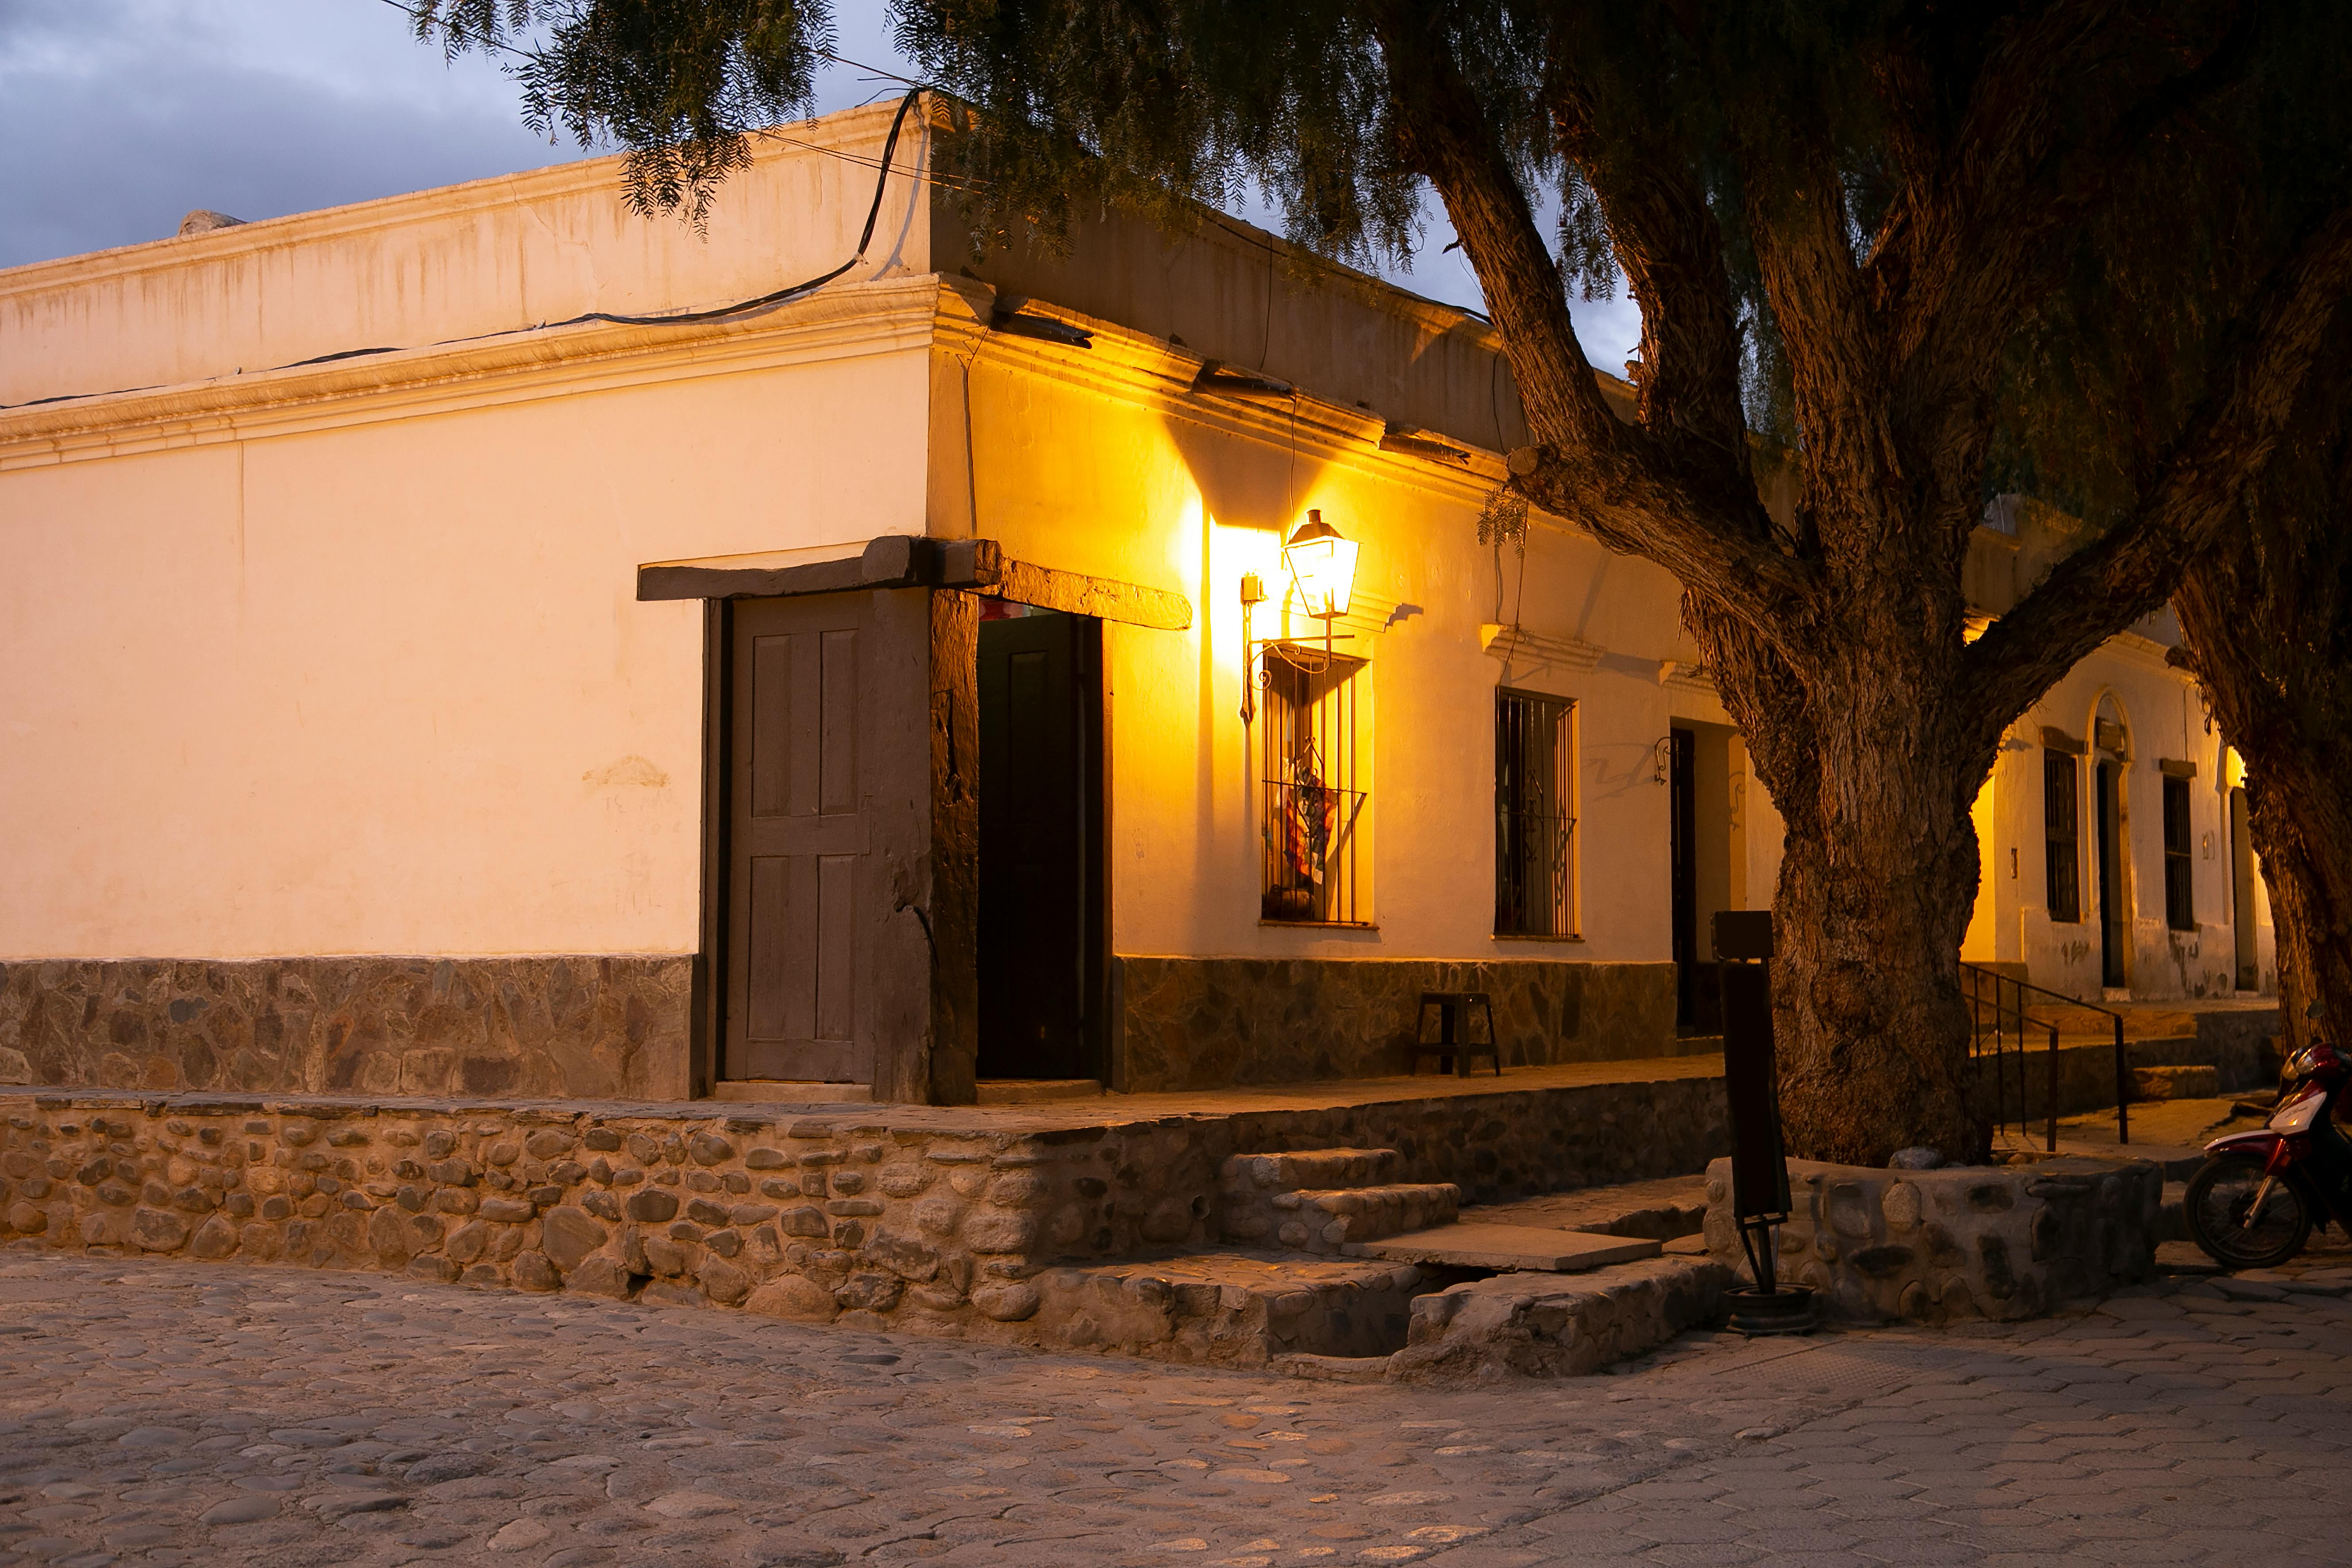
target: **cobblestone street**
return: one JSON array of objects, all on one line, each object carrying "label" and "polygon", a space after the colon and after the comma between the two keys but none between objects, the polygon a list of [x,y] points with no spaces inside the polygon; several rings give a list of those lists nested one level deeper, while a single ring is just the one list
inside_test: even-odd
[{"label": "cobblestone street", "polygon": [[456,1563],[767,1566],[870,1563],[1252,1565],[1438,1562],[1455,1567],[1545,1563],[2346,1563],[2339,1492],[2352,1426],[2352,1312],[2332,1271],[2273,1283],[2170,1279],[2074,1318],[1951,1331],[1844,1332],[1777,1342],[1699,1334],[1605,1376],[1456,1389],[1297,1381],[808,1328],[729,1313],[480,1292],[381,1276],[20,1254],[0,1256],[0,1563]]}]

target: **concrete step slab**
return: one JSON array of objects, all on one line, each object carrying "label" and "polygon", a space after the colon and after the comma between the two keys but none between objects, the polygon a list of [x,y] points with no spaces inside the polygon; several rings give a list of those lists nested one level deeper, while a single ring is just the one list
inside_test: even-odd
[{"label": "concrete step slab", "polygon": [[1644,1237],[1664,1241],[1697,1233],[1703,1226],[1707,1202],[1704,1176],[1694,1175],[1590,1187],[1482,1205],[1469,1214],[1470,1223],[1527,1226],[1535,1228]]},{"label": "concrete step slab", "polygon": [[1570,1273],[1659,1256],[1662,1245],[1655,1239],[1490,1224],[1459,1223],[1364,1243],[1349,1243],[1343,1250],[1346,1256],[1377,1258],[1394,1262],[1513,1271]]},{"label": "concrete step slab", "polygon": [[1101,1099],[1105,1091],[1102,1081],[1093,1079],[1016,1079],[980,1080],[976,1086],[976,1103],[986,1106],[1035,1105],[1058,1101]]}]

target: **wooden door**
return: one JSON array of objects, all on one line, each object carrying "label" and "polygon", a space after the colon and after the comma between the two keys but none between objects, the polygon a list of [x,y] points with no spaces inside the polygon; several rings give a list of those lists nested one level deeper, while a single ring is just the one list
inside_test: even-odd
[{"label": "wooden door", "polygon": [[867,788],[872,738],[861,733],[875,665],[869,594],[738,602],[732,638],[727,997],[722,1077],[870,1083],[875,1056],[865,989],[871,965],[873,804]]},{"label": "wooden door", "polygon": [[1101,696],[1092,652],[1099,625],[1087,618],[1056,613],[984,621],[979,627],[977,684],[981,720],[979,1076],[996,1079],[1084,1079],[1100,1072],[1092,1039],[1095,917],[1091,849],[1099,832],[1100,775],[1094,730]]}]

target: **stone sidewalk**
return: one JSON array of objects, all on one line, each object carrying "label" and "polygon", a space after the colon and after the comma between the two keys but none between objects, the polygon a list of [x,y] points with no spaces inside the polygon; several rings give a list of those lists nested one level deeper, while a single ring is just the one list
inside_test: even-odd
[{"label": "stone sidewalk", "polygon": [[2340,1500],[2352,1431],[2352,1254],[2323,1254],[2267,1281],[2169,1279],[2072,1318],[1955,1330],[1853,1331],[1781,1342],[1689,1335],[1661,1353],[1595,1378],[1454,1388],[1318,1383],[796,1325],[724,1312],[481,1291],[372,1275],[14,1251],[0,1253],[0,1563],[56,1565],[474,1563],[739,1568],[845,1563],[1274,1568],[1278,1564],[1751,1564],[2345,1563]]}]

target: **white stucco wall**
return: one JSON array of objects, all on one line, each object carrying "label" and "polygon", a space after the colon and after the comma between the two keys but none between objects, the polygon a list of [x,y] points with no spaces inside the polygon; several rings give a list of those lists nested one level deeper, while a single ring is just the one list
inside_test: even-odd
[{"label": "white stucco wall", "polygon": [[[1016,559],[1184,593],[1195,614],[1188,632],[1111,626],[1114,947],[1136,954],[1663,961],[1668,956],[1667,787],[1656,778],[1655,752],[1675,714],[1723,719],[1706,692],[1661,681],[1661,661],[1696,662],[1679,630],[1678,588],[1667,574],[1544,519],[1532,531],[1523,574],[1516,552],[1496,552],[1476,542],[1478,509],[1499,479],[1499,460],[1485,453],[1475,471],[1378,450],[1379,422],[1349,407],[1344,384],[1299,405],[1189,395],[1189,369],[1106,398],[1096,378],[1150,372],[1150,342],[1120,343],[1103,329],[1091,353],[993,339],[943,350],[933,429],[934,531],[993,537]],[[1255,572],[1272,596],[1254,612],[1251,634],[1315,638],[1318,624],[1282,613],[1279,538],[1312,508],[1360,545],[1355,595],[1338,650],[1369,661],[1355,678],[1361,737],[1355,780],[1372,798],[1360,823],[1363,931],[1261,924],[1260,757],[1240,716],[1245,660],[1239,579]],[[1579,704],[1582,941],[1497,940],[1494,929],[1494,690],[1505,684],[1573,698]],[[1522,622],[1538,645],[1509,663],[1481,647],[1480,626],[1498,620]],[[971,479],[963,477],[965,385],[971,398]]]},{"label": "white stucco wall", "polygon": [[0,471],[0,823],[12,890],[0,903],[0,956],[202,956],[370,952],[690,952],[696,946],[702,635],[698,605],[635,602],[635,566],[643,561],[806,544],[921,524],[925,355],[918,349],[707,375],[676,364],[645,384],[385,419],[359,416],[130,456],[89,455]]},{"label": "white stucco wall", "polygon": [[[2164,651],[2179,636],[2166,611],[2080,662],[2011,727],[1976,810],[1985,872],[1963,957],[2017,967],[2035,984],[2089,998],[2111,988],[2144,999],[2229,996],[2237,986],[2238,915],[2228,811],[2230,786],[2242,781],[2242,770],[2210,718],[2193,679],[2164,662]],[[2079,921],[2053,921],[2047,901],[2043,727],[2047,725],[2087,748],[2077,765]],[[2102,985],[2102,890],[2098,875],[2095,770],[2103,761],[2117,771],[2126,938],[2124,986]],[[2174,931],[2167,920],[2161,763],[2194,763],[2189,787],[2194,928]],[[2259,990],[2275,993],[2274,940],[2267,898],[2256,867],[2249,900]],[[2101,748],[2095,721],[2102,715],[2120,714],[2126,731],[2123,753]]]}]

